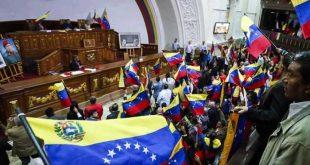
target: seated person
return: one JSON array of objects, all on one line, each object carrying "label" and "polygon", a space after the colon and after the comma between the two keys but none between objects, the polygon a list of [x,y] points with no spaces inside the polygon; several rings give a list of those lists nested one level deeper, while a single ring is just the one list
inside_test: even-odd
[{"label": "seated person", "polygon": [[90,105],[86,106],[84,112],[85,118],[89,118],[90,116],[91,109],[92,110],[96,110],[98,113],[98,118],[100,121],[103,113],[103,109],[102,107],[103,105],[99,103],[96,103],[96,98],[95,96],[91,96],[89,100],[90,101]]},{"label": "seated person", "polygon": [[48,119],[60,120],[64,120],[66,119],[62,116],[55,116],[53,108],[50,107],[46,109],[45,112],[46,115]]},{"label": "seated person", "polygon": [[107,117],[107,119],[114,119],[118,118],[120,112],[118,108],[118,104],[116,103],[115,103],[110,107],[109,111],[110,109],[111,115],[110,113]]},{"label": "seated person", "polygon": [[72,60],[70,64],[70,70],[72,71],[76,71],[82,69],[83,69],[83,67],[80,60],[79,61],[79,57],[76,55],[74,55]]},{"label": "seated person", "polygon": [[79,108],[79,106],[77,102],[76,101],[72,101],[72,105],[70,106],[69,111],[67,114],[67,119],[70,120],[84,120],[84,117],[83,110]]},{"label": "seated person", "polygon": [[98,119],[98,112],[95,110],[91,110],[90,112],[90,116],[87,118],[85,119],[88,120],[93,121],[97,121]]}]

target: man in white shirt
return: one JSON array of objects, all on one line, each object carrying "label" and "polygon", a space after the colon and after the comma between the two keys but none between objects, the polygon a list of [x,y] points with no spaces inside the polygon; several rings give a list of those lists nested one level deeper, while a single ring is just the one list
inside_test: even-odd
[{"label": "man in white shirt", "polygon": [[170,89],[168,89],[168,85],[166,84],[164,84],[164,88],[159,94],[157,100],[157,104],[161,107],[164,102],[168,107],[170,104],[172,93]]},{"label": "man in white shirt", "polygon": [[172,91],[173,91],[175,85],[175,81],[172,77],[171,79],[170,73],[166,73],[166,78],[163,78],[162,82],[164,83],[162,84],[167,84],[169,89]]},{"label": "man in white shirt", "polygon": [[178,42],[178,40],[176,37],[174,41],[172,44],[172,51],[174,52],[178,52],[180,48],[180,46]]},{"label": "man in white shirt", "polygon": [[190,62],[191,60],[191,58],[193,54],[194,48],[191,42],[192,41],[188,41],[188,45],[187,45],[185,50],[186,54],[185,60],[186,62]]}]

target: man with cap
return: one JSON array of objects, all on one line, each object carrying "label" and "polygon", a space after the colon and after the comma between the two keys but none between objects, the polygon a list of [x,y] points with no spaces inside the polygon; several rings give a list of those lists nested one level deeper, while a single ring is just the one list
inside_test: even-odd
[{"label": "man with cap", "polygon": [[3,57],[7,65],[14,64],[18,63],[17,62],[21,61],[21,59],[17,51],[15,50],[7,39],[4,39],[2,44],[3,44],[4,49],[5,47],[5,52],[2,52]]}]

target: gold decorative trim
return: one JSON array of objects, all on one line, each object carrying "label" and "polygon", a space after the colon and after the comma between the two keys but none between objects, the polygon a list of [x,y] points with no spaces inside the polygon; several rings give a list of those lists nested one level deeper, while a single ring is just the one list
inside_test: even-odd
[{"label": "gold decorative trim", "polygon": [[93,80],[93,88],[96,89],[98,88],[98,79],[96,78],[94,79]]},{"label": "gold decorative trim", "polygon": [[57,96],[56,91],[52,91],[47,95],[42,97],[30,96],[29,95],[28,101],[29,107],[33,107],[35,105],[33,104],[42,103],[46,103],[48,101],[56,100],[57,98]]},{"label": "gold decorative trim", "polygon": [[119,81],[119,73],[118,73],[114,75],[115,76],[110,78],[108,77],[104,77],[102,78],[103,80],[102,79],[104,87],[106,85],[107,85],[111,84],[115,82]]},{"label": "gold decorative trim", "polygon": [[76,94],[82,92],[86,92],[87,90],[87,83],[86,82],[82,83],[79,87],[75,88],[67,87],[67,88],[71,95],[72,94]]}]

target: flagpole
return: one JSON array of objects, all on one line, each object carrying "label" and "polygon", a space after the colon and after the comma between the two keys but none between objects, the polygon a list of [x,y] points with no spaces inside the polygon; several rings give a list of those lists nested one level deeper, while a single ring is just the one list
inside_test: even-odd
[{"label": "flagpole", "polygon": [[17,101],[12,101],[14,102],[10,102],[15,110],[18,118],[19,118],[27,133],[29,137],[33,143],[44,164],[46,165],[50,165],[49,161],[48,160],[47,156],[45,152],[41,147],[36,137],[27,120],[24,113],[23,114],[19,107],[16,106]]}]

